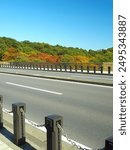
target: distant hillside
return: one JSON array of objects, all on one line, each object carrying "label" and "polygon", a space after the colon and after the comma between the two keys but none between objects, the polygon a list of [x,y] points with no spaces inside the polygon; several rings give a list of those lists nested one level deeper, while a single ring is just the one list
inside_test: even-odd
[{"label": "distant hillside", "polygon": [[97,51],[91,50],[87,50],[79,48],[67,47],[65,47],[58,45],[53,46],[47,43],[32,42],[28,41],[24,41],[20,42],[14,39],[5,37],[0,37],[0,61],[6,61],[13,62],[11,61],[18,62],[42,62],[59,63],[66,62],[79,63],[98,62],[112,62],[113,60],[113,48],[103,49]]}]

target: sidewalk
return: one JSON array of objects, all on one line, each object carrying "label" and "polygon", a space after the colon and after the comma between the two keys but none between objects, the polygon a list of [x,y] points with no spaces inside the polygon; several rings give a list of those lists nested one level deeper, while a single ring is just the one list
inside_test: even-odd
[{"label": "sidewalk", "polygon": [[[8,145],[1,141],[0,142],[0,150],[14,150],[8,146]],[[0,136],[1,136],[1,135],[0,134]]]},{"label": "sidewalk", "polygon": [[[3,129],[0,129],[0,150],[45,150],[47,149],[46,144],[47,144],[46,137],[46,133],[41,130],[30,125],[26,123],[26,144],[23,145],[19,147],[14,144],[13,137],[13,126],[12,121],[13,123],[13,117],[11,115],[4,112],[3,116],[4,120],[4,125]],[[76,150],[78,149],[73,146],[64,142],[63,140],[62,142],[62,150]]]},{"label": "sidewalk", "polygon": [[[107,80],[103,80],[105,79],[101,77],[96,79],[95,77],[94,79],[93,75],[99,76],[101,75],[93,74],[80,74],[76,75],[76,73],[70,73],[70,76],[68,76],[68,73],[70,72],[59,72],[49,71],[33,70],[16,69],[12,69],[0,68],[0,73],[2,73],[14,75],[19,75],[32,77],[36,77],[50,79],[66,81],[76,82],[85,83],[101,85],[109,86],[113,86],[113,80],[109,79]],[[112,75],[108,75],[112,77],[114,75],[110,74]],[[92,77],[87,77],[91,75]],[[107,75],[102,75],[105,76]]]}]

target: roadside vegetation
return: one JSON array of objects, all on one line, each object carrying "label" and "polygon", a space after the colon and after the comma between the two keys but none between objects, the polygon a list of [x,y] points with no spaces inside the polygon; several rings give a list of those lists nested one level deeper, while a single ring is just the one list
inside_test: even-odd
[{"label": "roadside vegetation", "polygon": [[0,37],[0,61],[13,62],[37,62],[56,63],[82,63],[97,62],[95,63],[101,62],[113,62],[113,48],[104,49],[98,50],[96,51],[91,49],[87,50],[81,48],[65,47],[64,47],[60,45],[56,45],[54,46],[47,43],[34,42],[26,41],[22,41],[20,42],[14,39],[5,37]]}]

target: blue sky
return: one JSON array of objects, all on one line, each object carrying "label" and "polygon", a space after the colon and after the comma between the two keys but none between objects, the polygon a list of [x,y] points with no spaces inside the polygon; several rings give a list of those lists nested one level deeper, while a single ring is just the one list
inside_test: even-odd
[{"label": "blue sky", "polygon": [[43,42],[48,43],[54,45],[58,44],[63,46],[70,47],[77,47],[87,49],[94,49],[94,50],[111,47],[113,46],[113,33],[112,29],[113,29],[112,25],[113,15],[113,0],[0,0],[0,37],[4,37],[2,36],[13,38],[19,41],[30,40],[28,41]]}]

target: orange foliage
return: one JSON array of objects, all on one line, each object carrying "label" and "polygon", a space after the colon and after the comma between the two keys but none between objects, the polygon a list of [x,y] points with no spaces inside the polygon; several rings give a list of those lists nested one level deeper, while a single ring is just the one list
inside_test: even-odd
[{"label": "orange foliage", "polygon": [[13,48],[9,48],[4,54],[3,59],[1,60],[6,61],[13,61],[17,59],[18,56],[19,58],[19,53],[17,49]]},{"label": "orange foliage", "polygon": [[59,62],[59,57],[57,56],[53,56],[46,53],[34,53],[29,55],[29,60],[32,61],[37,60],[46,62],[53,63]]},{"label": "orange foliage", "polygon": [[89,62],[91,60],[85,56],[72,56],[68,55],[62,56],[56,56],[45,53],[37,52],[32,52],[28,54],[27,54],[23,52],[19,52],[17,49],[13,48],[9,48],[4,54],[3,59],[1,60],[6,61],[26,61],[31,62],[35,61],[40,62],[57,63],[63,62],[66,63],[68,62],[73,63],[79,63],[83,64],[84,62],[84,64]]}]

